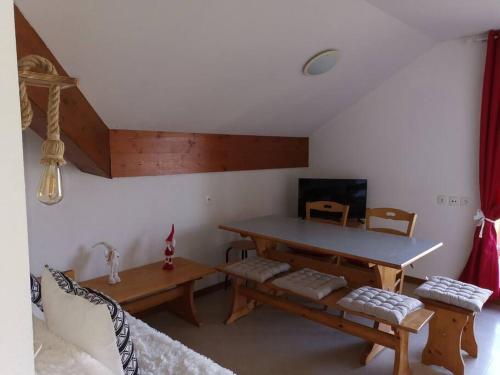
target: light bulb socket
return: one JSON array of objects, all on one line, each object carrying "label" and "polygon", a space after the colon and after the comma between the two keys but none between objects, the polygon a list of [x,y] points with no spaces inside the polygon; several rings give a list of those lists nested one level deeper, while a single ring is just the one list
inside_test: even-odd
[{"label": "light bulb socket", "polygon": [[41,150],[42,154],[41,164],[50,164],[55,163],[59,166],[65,165],[64,154],[65,148],[64,143],[60,140],[50,140],[48,139],[43,142]]}]

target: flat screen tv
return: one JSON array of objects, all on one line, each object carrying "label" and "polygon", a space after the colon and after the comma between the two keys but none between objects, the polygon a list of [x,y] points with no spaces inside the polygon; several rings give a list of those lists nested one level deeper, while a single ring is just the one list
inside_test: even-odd
[{"label": "flat screen tv", "polygon": [[[323,179],[299,178],[298,201],[298,211],[299,217],[305,218],[305,210],[306,202],[319,201],[334,201],[343,204],[347,204],[350,206],[348,219],[365,219],[367,195],[367,179]],[[318,217],[337,219],[341,215],[325,213],[318,213],[314,215]]]}]

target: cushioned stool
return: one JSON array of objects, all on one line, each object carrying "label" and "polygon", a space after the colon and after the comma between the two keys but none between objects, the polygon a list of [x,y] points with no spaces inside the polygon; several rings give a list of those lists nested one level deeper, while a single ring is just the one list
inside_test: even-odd
[{"label": "cushioned stool", "polygon": [[344,278],[318,272],[314,270],[305,268],[274,280],[272,283],[280,288],[288,290],[296,294],[315,300],[320,300],[333,291],[346,286],[347,282]]},{"label": "cushioned stool", "polygon": [[461,348],[472,356],[477,357],[478,349],[474,334],[474,326],[475,314],[480,311],[483,305],[491,295],[492,291],[445,277],[433,276],[430,280],[418,287],[415,292],[425,304],[426,308],[435,312],[429,324],[429,334],[427,343],[422,355],[422,362],[427,365],[433,364],[443,366],[455,374],[464,374],[464,363],[461,353]]},{"label": "cushioned stool", "polygon": [[388,291],[367,286],[365,286],[351,292],[351,293],[339,300],[337,304],[345,309],[366,314],[387,322],[396,324],[400,324],[407,315],[423,306],[422,302],[414,298]]},{"label": "cushioned stool", "polygon": [[260,257],[253,258],[249,258],[240,262],[235,263],[225,267],[225,271],[242,277],[243,278],[255,281],[261,283],[278,274],[287,271],[291,268],[289,264],[275,261]]}]

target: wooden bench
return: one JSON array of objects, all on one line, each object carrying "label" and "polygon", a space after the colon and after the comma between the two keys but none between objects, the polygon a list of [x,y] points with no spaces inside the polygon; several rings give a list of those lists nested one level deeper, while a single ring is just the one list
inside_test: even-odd
[{"label": "wooden bench", "polygon": [[[423,308],[408,314],[400,324],[396,324],[367,315],[340,307],[337,302],[352,290],[348,288],[342,288],[331,293],[322,299],[315,300],[300,296],[306,299],[337,310],[342,311],[342,316],[338,316],[288,300],[283,297],[294,294],[289,291],[278,287],[272,283],[276,278],[284,276],[290,272],[282,273],[262,283],[257,283],[225,270],[225,265],[217,269],[226,273],[233,279],[233,298],[231,311],[225,323],[230,324],[251,312],[255,307],[257,303],[264,303],[341,331],[394,350],[395,356],[393,375],[404,375],[411,374],[408,358],[408,341],[410,333],[417,333],[433,316],[434,312]],[[346,318],[345,313],[365,318],[376,323],[374,327],[364,325]],[[364,354],[361,363],[366,364]],[[379,326],[388,327],[382,331]],[[247,286],[250,282],[254,287]]]}]

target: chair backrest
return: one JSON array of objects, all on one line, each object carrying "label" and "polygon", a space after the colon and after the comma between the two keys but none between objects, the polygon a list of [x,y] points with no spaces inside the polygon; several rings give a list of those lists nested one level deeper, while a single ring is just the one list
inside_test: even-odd
[{"label": "chair backrest", "polygon": [[[317,201],[313,202],[306,202],[306,220],[312,221],[316,221],[346,226],[347,220],[348,219],[349,205],[343,205],[339,203],[331,201]],[[316,211],[334,213],[341,213],[340,221],[331,220],[320,218],[311,217],[311,212],[312,210]]]},{"label": "chair backrest", "polygon": [[[417,214],[404,211],[399,209],[391,208],[366,208],[366,229],[372,231],[400,235],[410,237],[412,237],[414,230],[417,217]],[[371,221],[373,217],[381,218],[382,219],[400,221],[407,222],[407,226],[406,231],[403,231],[391,228],[379,227],[373,227]]]}]

